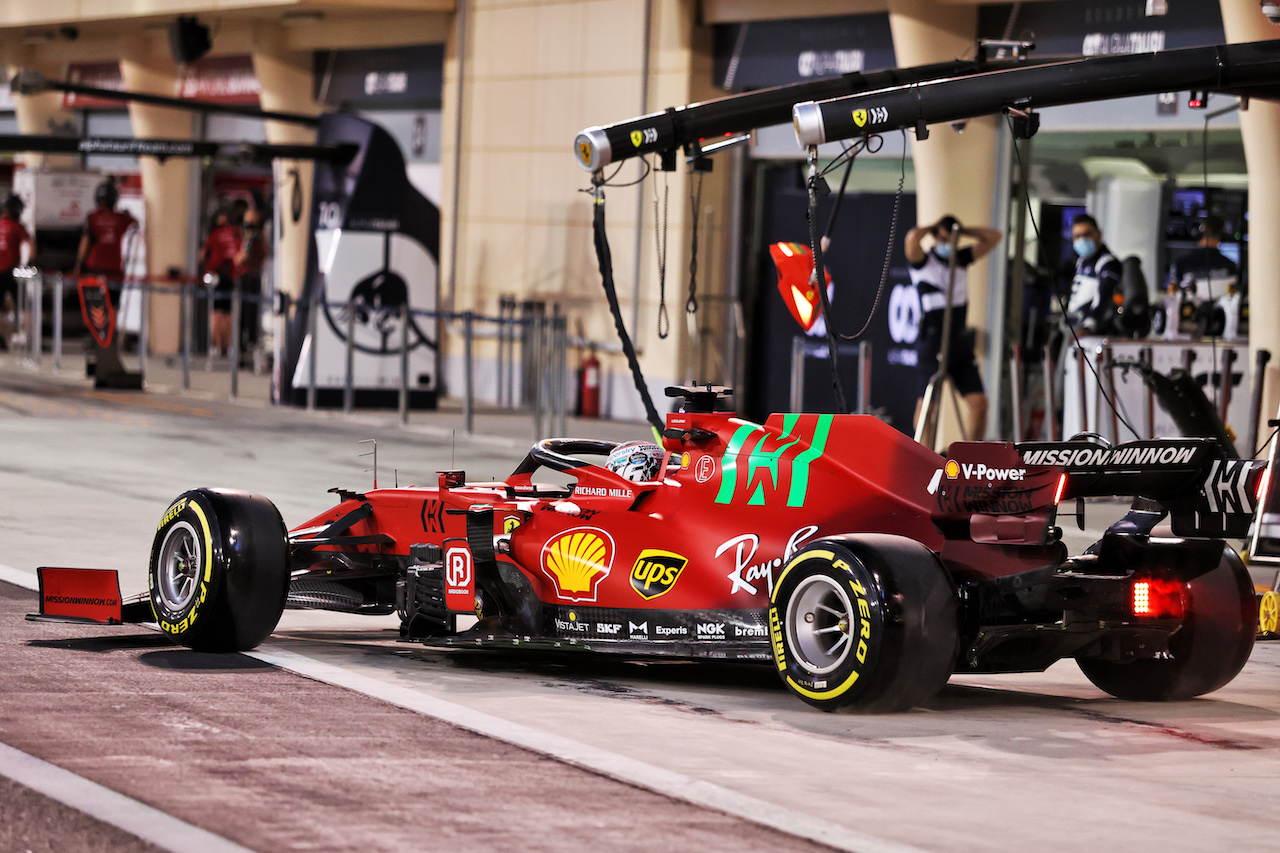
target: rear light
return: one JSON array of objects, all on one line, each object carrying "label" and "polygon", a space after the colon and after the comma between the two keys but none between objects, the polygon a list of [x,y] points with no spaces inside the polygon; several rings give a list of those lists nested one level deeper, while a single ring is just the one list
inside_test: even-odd
[{"label": "rear light", "polygon": [[1140,580],[1133,583],[1131,601],[1133,615],[1139,617],[1159,618],[1164,617],[1181,617],[1184,611],[1182,597],[1182,585],[1176,582],[1159,580]]},{"label": "rear light", "polygon": [[1133,590],[1133,614],[1140,616],[1151,615],[1150,590],[1150,583],[1146,581],[1140,581],[1134,583]]},{"label": "rear light", "polygon": [[1256,502],[1260,503],[1266,493],[1271,471],[1269,464],[1259,479],[1255,497]]},{"label": "rear light", "polygon": [[1059,505],[1067,482],[1067,473],[1062,473],[1059,477],[1056,487],[1053,500],[1053,505],[1055,506]]}]

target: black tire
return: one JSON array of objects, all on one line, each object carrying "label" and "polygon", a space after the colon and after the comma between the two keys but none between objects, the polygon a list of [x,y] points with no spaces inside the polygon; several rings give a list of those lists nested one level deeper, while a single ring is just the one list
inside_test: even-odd
[{"label": "black tire", "polygon": [[807,545],[788,562],[774,586],[769,612],[771,646],[775,664],[786,686],[805,702],[820,709],[878,713],[903,711],[926,701],[944,686],[953,670],[958,642],[956,594],[953,586],[936,556],[925,545],[902,537],[872,534],[825,538]]},{"label": "black tire", "polygon": [[1133,701],[1170,701],[1187,699],[1215,691],[1230,682],[1244,666],[1253,648],[1258,619],[1252,582],[1248,573],[1235,551],[1227,549],[1215,569],[1188,582],[1183,596],[1184,624],[1170,639],[1168,658],[1118,662],[1088,659],[1078,659],[1080,668],[1093,684],[1117,698]]},{"label": "black tire", "polygon": [[200,651],[245,651],[258,646],[274,629],[284,608],[290,579],[287,531],[277,509],[267,499],[241,491],[200,489],[184,493],[165,511],[153,541],[149,571],[150,600],[159,627],[185,645]]}]

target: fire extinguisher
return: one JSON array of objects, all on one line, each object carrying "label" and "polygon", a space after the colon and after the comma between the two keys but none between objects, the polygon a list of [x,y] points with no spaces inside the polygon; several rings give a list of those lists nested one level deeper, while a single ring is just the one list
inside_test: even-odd
[{"label": "fire extinguisher", "polygon": [[579,385],[578,416],[585,418],[600,418],[600,363],[593,346],[581,363],[579,369]]}]

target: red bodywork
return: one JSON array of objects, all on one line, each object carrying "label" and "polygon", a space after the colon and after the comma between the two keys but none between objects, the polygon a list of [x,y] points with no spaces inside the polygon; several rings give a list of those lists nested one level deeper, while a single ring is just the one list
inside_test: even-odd
[{"label": "red bodywork", "polygon": [[[593,464],[566,472],[576,483],[570,496],[511,494],[533,490],[527,473],[500,483],[456,487],[383,489],[352,498],[295,529],[295,535],[322,528],[368,501],[373,512],[349,529],[352,536],[388,535],[390,544],[358,546],[370,554],[405,555],[415,543],[437,543],[454,555],[445,567],[454,580],[465,579],[466,511],[473,506],[494,507],[494,535],[509,536],[509,550],[496,558],[519,568],[527,576],[538,599],[545,603],[625,610],[763,610],[782,562],[805,543],[823,536],[865,531],[903,535],[956,560],[959,578],[1011,574],[1049,561],[1043,549],[946,540],[930,516],[939,510],[930,486],[945,460],[872,416],[806,414],[772,415],[763,426],[721,413],[669,414],[666,445],[671,461],[666,479],[637,485]],[[457,613],[472,608],[451,579],[449,609]],[[351,550],[350,546],[319,546],[317,556],[328,550]]]}]

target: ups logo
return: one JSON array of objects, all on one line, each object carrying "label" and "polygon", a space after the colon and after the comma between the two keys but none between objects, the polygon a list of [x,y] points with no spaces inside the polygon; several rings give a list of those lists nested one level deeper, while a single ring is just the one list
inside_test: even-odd
[{"label": "ups logo", "polygon": [[630,575],[630,580],[633,587],[642,598],[650,600],[668,592],[673,588],[688,562],[687,558],[675,553],[652,549],[647,549],[641,552],[634,565]]}]

